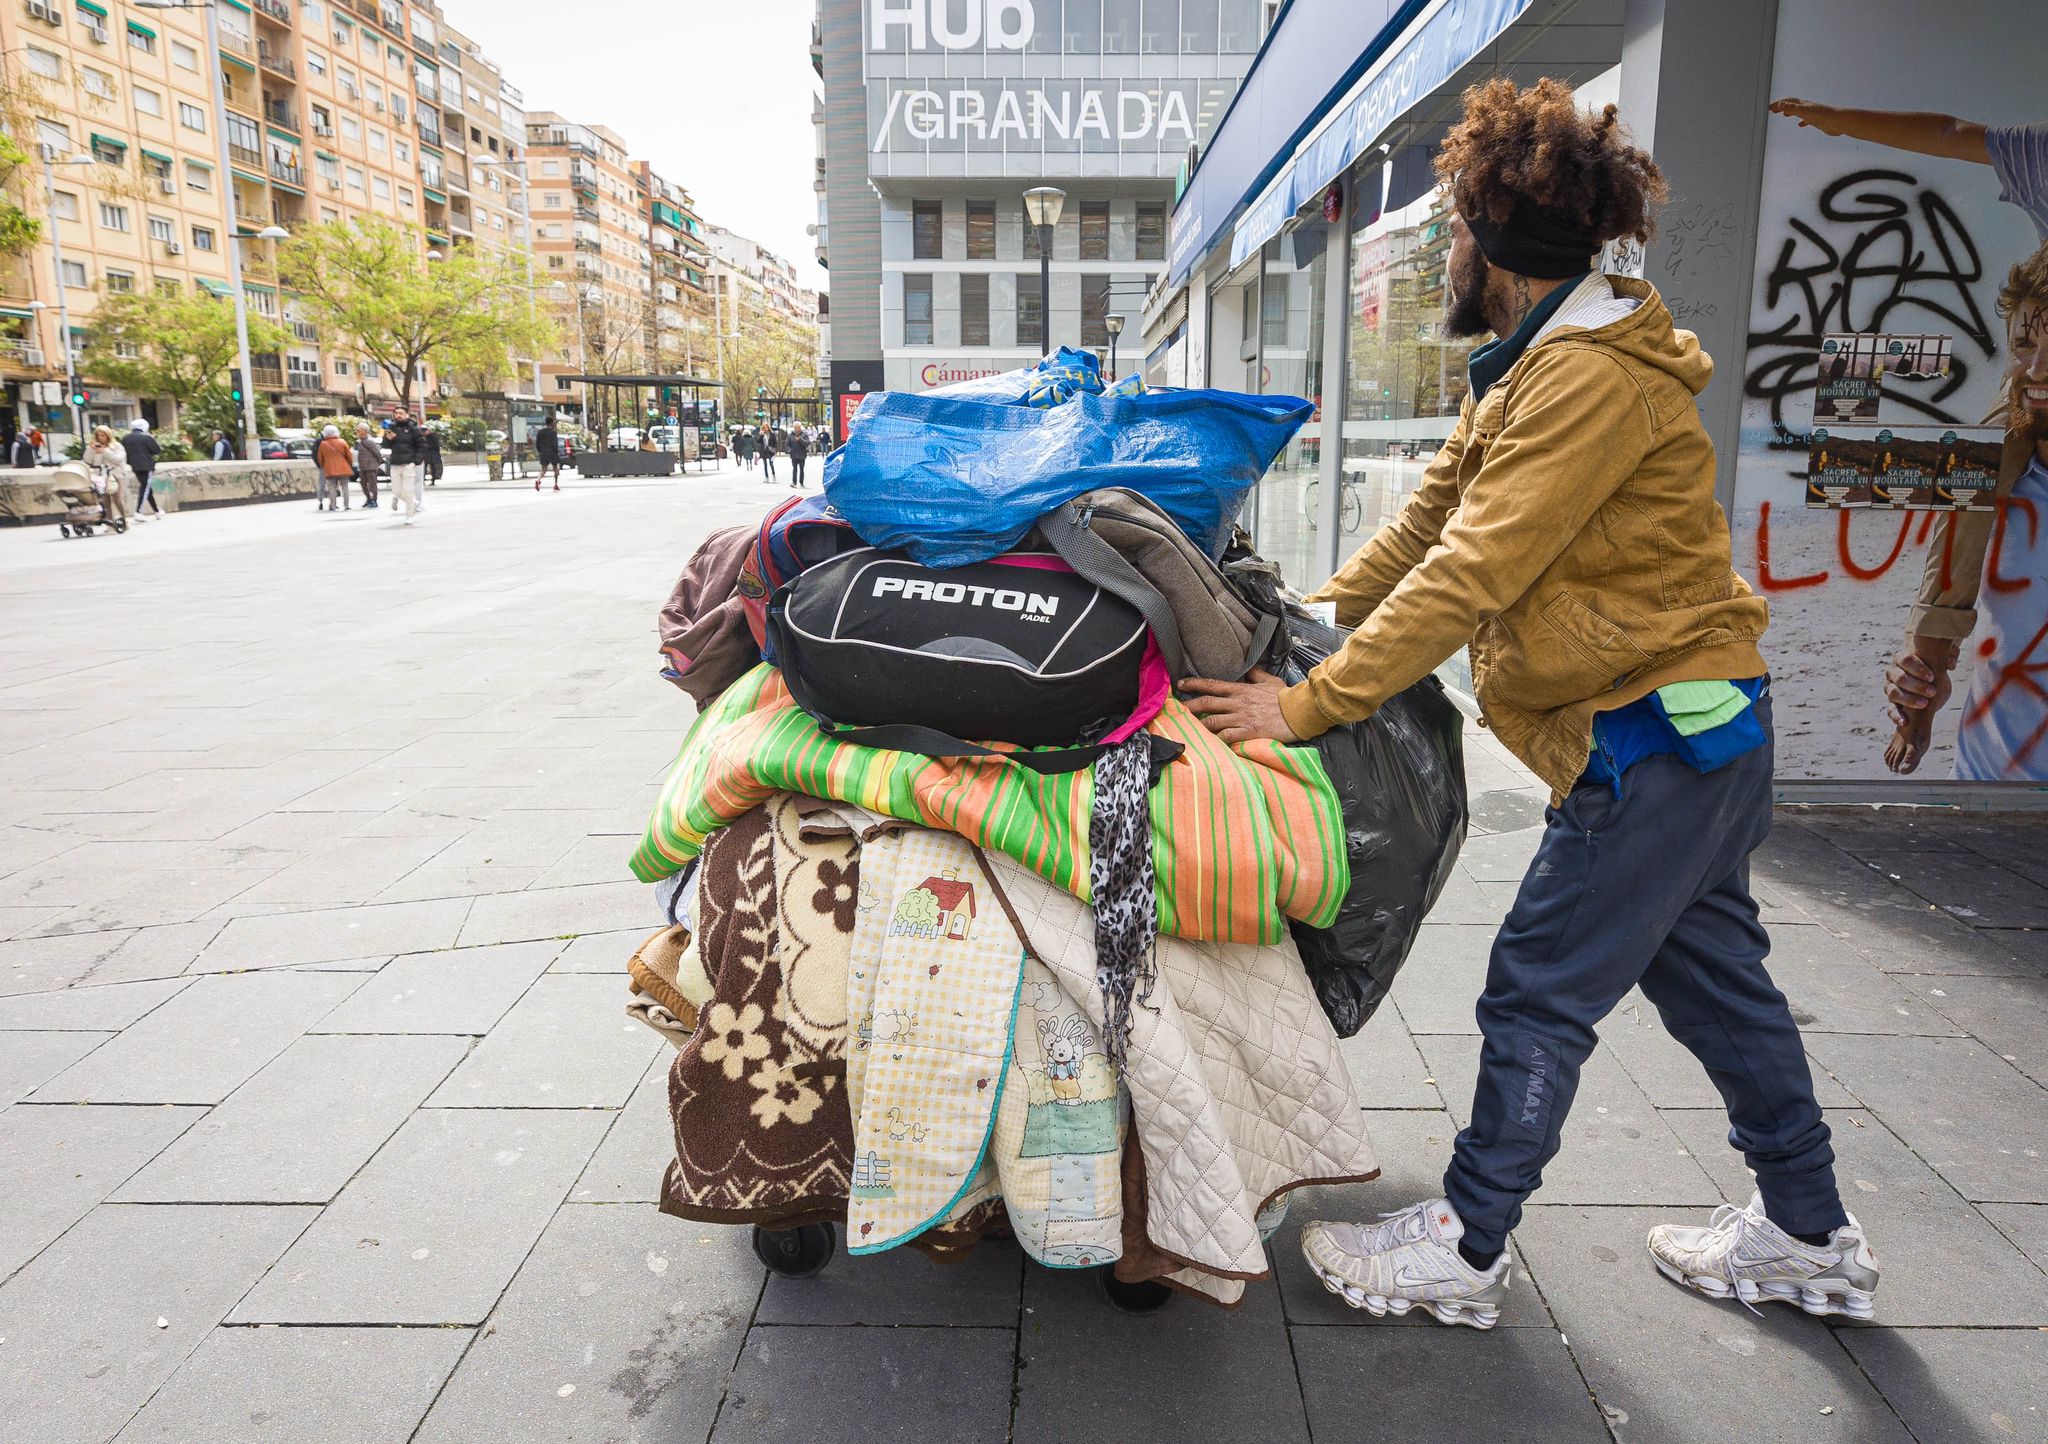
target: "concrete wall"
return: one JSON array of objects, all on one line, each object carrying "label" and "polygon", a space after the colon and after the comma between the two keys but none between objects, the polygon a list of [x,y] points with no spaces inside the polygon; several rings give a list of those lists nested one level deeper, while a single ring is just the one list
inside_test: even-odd
[{"label": "concrete wall", "polygon": [[[152,475],[153,491],[166,511],[310,497],[317,492],[317,471],[311,460],[243,462],[167,462]],[[75,475],[48,466],[31,469],[0,469],[0,522],[22,524],[55,523],[66,509],[54,493],[77,486]]]}]

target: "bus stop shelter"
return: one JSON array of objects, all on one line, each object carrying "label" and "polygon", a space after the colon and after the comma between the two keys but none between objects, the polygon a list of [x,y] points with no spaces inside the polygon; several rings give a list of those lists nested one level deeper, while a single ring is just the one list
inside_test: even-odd
[{"label": "bus stop shelter", "polygon": [[[590,477],[669,475],[695,461],[702,468],[708,459],[699,441],[700,393],[705,389],[719,390],[723,382],[681,374],[588,373],[563,376],[560,380],[584,385],[588,421],[597,438],[596,447],[576,453],[575,464],[579,474]],[[619,428],[632,427],[642,438],[653,424],[676,425],[675,445],[671,449],[649,450],[637,445],[614,445],[612,439]]]},{"label": "bus stop shelter", "polygon": [[527,475],[527,466],[535,462],[531,438],[540,428],[551,408],[537,395],[495,391],[461,392],[462,399],[473,403],[488,432],[503,433],[503,441],[486,440],[477,450],[485,461],[495,459],[504,465],[505,473],[514,477]]}]

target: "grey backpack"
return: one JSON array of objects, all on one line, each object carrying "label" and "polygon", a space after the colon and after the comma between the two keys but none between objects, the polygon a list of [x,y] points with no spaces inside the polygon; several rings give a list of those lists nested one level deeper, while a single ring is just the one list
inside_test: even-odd
[{"label": "grey backpack", "polygon": [[1087,492],[1039,519],[1037,529],[1044,542],[1082,577],[1131,603],[1146,619],[1174,681],[1192,676],[1235,681],[1266,659],[1273,648],[1280,620],[1278,609],[1254,605],[1217,564],[1156,505],[1136,493],[1118,487]]}]

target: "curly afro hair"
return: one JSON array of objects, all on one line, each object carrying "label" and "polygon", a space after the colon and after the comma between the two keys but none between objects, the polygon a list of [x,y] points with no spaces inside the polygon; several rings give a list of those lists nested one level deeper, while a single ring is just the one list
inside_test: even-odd
[{"label": "curly afro hair", "polygon": [[1668,196],[1668,187],[1649,153],[1629,143],[1610,102],[1594,115],[1580,109],[1569,86],[1547,76],[1526,92],[1505,76],[1465,90],[1463,118],[1451,128],[1433,163],[1460,213],[1503,224],[1524,201],[1591,234],[1601,244],[1624,236],[1646,243],[1654,231],[1654,212]]}]

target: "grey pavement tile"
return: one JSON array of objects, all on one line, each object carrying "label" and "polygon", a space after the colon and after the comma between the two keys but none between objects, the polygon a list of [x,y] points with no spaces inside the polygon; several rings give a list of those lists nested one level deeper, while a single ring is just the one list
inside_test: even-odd
[{"label": "grey pavement tile", "polygon": [[1819,1034],[1808,1040],[1808,1052],[1968,1200],[1992,1202],[2048,1202],[2048,1092],[1973,1039],[1905,1038]]},{"label": "grey pavement tile", "polygon": [[35,937],[0,942],[0,996],[45,991],[83,984],[106,984],[178,976],[219,929],[218,922],[202,921],[151,927]]},{"label": "grey pavement tile", "polygon": [[1880,808],[1841,808],[1801,807],[1784,809],[1780,815],[1858,859],[1875,852],[1944,851],[1964,850],[1969,845],[1958,836],[1953,825],[1962,815],[1948,808],[1891,806]]},{"label": "grey pavement tile", "polygon": [[[1878,1321],[1886,1326],[2048,1327],[2048,1277],[1990,1222],[1869,1114],[1858,1109],[1829,1112],[1838,1184],[1846,1208],[1863,1224],[1881,1263],[1882,1281],[1877,1299]],[[1739,1154],[1727,1145],[1725,1121],[1708,1113],[1669,1113],[1665,1118],[1694,1148],[1730,1203],[1747,1204],[1755,1183]],[[1967,1289],[1952,1286],[1959,1277],[1971,1281]]]},{"label": "grey pavement tile", "polygon": [[396,902],[454,898],[470,898],[499,893],[516,893],[532,887],[542,869],[532,865],[475,865],[443,862],[438,858],[407,873],[376,893],[375,902]]},{"label": "grey pavement tile", "polygon": [[405,1444],[472,1337],[464,1329],[218,1328],[209,1334],[180,1369],[117,1437],[114,1444],[288,1444],[309,1439],[347,1440],[347,1444]]},{"label": "grey pavement tile", "polygon": [[610,932],[580,934],[566,946],[550,967],[550,972],[563,973],[575,972],[622,974],[626,972],[628,962],[639,946],[659,925],[659,909],[652,906],[653,894],[649,892],[649,921],[645,927],[633,927]]},{"label": "grey pavement tile", "polygon": [[466,830],[437,857],[437,864],[477,867],[527,867],[537,871],[551,864],[592,831],[606,814],[600,808],[552,812],[493,812],[478,820],[467,820]]},{"label": "grey pavement tile", "polygon": [[1512,831],[1468,838],[1459,854],[1459,865],[1477,881],[1518,883],[1524,876],[1545,831],[1544,827],[1538,826]]},{"label": "grey pavement tile", "polygon": [[[788,1444],[820,1438],[821,1413],[845,1418],[862,1444],[1003,1444],[1046,1436],[1009,1431],[1015,1334],[1012,1330],[764,1328],[749,1333],[711,1436],[712,1444]],[[1089,1399],[1088,1412],[1097,1420],[1108,1400]],[[1067,1429],[1073,1430],[1076,1399],[1065,1400]],[[847,1409],[823,1401],[849,1401]]]},{"label": "grey pavement tile", "polygon": [[1772,947],[1765,967],[1786,998],[1797,1023],[1808,1032],[1955,1035],[1960,1032],[1925,995],[1925,984],[1894,981],[1828,929],[1812,923],[1774,926],[1770,931]]},{"label": "grey pavement tile", "polygon": [[1472,1034],[1478,1032],[1474,1008],[1483,990],[1491,948],[1498,929],[1498,922],[1483,924],[1424,924],[1391,992],[1410,1028],[1417,1034]]},{"label": "grey pavement tile", "polygon": [[[1289,1323],[1380,1328],[1395,1327],[1443,1328],[1418,1310],[1399,1317],[1376,1318],[1331,1294],[1307,1265],[1299,1249],[1302,1225],[1314,1219],[1374,1222],[1380,1214],[1397,1211],[1419,1201],[1443,1195],[1443,1174],[1449,1163],[1457,1130],[1446,1112],[1368,1112],[1367,1121],[1382,1177],[1367,1184],[1307,1187],[1292,1194],[1287,1218],[1270,1242],[1269,1251]],[[1500,1327],[1550,1327],[1552,1322],[1536,1289],[1531,1286],[1519,1263],[1500,1316]]]},{"label": "grey pavement tile", "polygon": [[[1722,1099],[1705,1069],[1684,1045],[1670,1036],[1653,1004],[1638,991],[1632,991],[1598,1027],[1602,1048],[1611,1053],[1657,1109],[1722,1109]],[[1817,1100],[1824,1108],[1854,1106],[1856,1101],[1835,1079],[1808,1061]]]},{"label": "grey pavement tile", "polygon": [[1975,977],[1955,976],[1915,979],[1929,996],[1929,1002],[1971,1035],[1993,1048],[2036,1082],[2048,1087],[2048,978]]},{"label": "grey pavement tile", "polygon": [[38,935],[49,925],[76,910],[67,906],[0,906],[0,941],[23,939]]},{"label": "grey pavement tile", "polygon": [[1978,1210],[2039,1267],[2048,1272],[2048,1205],[2020,1204],[1985,1204]]},{"label": "grey pavement tile", "polygon": [[668,1048],[667,1042],[625,1014],[627,990],[610,975],[547,975],[537,980],[430,1100],[433,1108],[623,1108],[656,1052]]},{"label": "grey pavement tile", "polygon": [[120,1189],[114,1198],[122,1202],[171,1202],[324,1203],[331,1199],[467,1052],[467,1041],[457,1037],[301,1037]]},{"label": "grey pavement tile", "polygon": [[1875,852],[1864,858],[1870,865],[1956,918],[1973,926],[2017,928],[2048,926],[2048,888],[1971,852]]},{"label": "grey pavement tile", "polygon": [[1469,801],[1471,829],[1474,836],[1517,831],[1543,824],[1548,804],[1548,790],[1540,786],[1488,792],[1472,796]]},{"label": "grey pavement tile", "polygon": [[[467,1444],[514,1437],[551,1441],[697,1441],[705,1439],[742,1343],[764,1273],[746,1244],[747,1230],[688,1224],[639,1207],[566,1206],[557,1213],[423,1424],[414,1444]],[[869,1398],[871,1382],[842,1399]]]},{"label": "grey pavement tile", "polygon": [[188,985],[190,980],[177,978],[95,986],[76,986],[49,992],[13,995],[0,1000],[0,1031],[44,1030],[117,1031],[131,1025]]},{"label": "grey pavement tile", "polygon": [[560,944],[550,941],[410,954],[392,960],[380,969],[377,976],[316,1024],[312,1031],[324,1033],[443,1033],[477,1035],[488,1033],[548,966]]},{"label": "grey pavement tile", "polygon": [[5,1337],[7,1367],[0,1370],[0,1418],[33,1444],[103,1444],[158,1390],[254,1281],[282,1254],[311,1218],[314,1210],[294,1207],[136,1207],[110,1205],[97,1208],[0,1288],[0,1337]]},{"label": "grey pavement tile", "polygon": [[127,1177],[150,1160],[202,1115],[203,1109],[174,1107],[56,1107],[22,1106],[0,1110],[0,1169],[9,1181],[0,1194],[0,1279],[7,1278],[107,1197]]},{"label": "grey pavement tile", "polygon": [[321,786],[314,787],[277,809],[286,812],[350,813],[381,814],[425,789],[436,786],[443,779],[440,769],[396,766],[384,760],[361,767]]},{"label": "grey pavement tile", "polygon": [[617,839],[609,837],[586,837],[576,842],[558,859],[544,870],[535,885],[541,889],[631,880],[632,875],[627,865],[631,849],[621,847]]},{"label": "grey pavement tile", "polygon": [[598,1112],[530,1110],[426,1110],[413,1115],[234,1311],[233,1323],[476,1324],[482,1322],[597,1146],[609,1116]]},{"label": "grey pavement tile", "polygon": [[1881,1382],[1886,1399],[1921,1444],[1975,1444],[1995,1440],[2037,1440],[2048,1438],[2048,1343],[2039,1332],[1927,1329],[1898,1330],[1844,1329],[1841,1342],[1870,1377]]},{"label": "grey pavement tile", "polygon": [[165,1103],[214,1103],[222,1100],[364,981],[356,975],[284,972],[202,977],[100,1049],[41,1087],[34,1096],[40,1102]]},{"label": "grey pavement tile", "polygon": [[554,938],[615,929],[659,914],[652,903],[653,888],[628,879],[619,882],[487,896],[476,900],[460,933],[463,946],[541,938]]},{"label": "grey pavement tile", "polygon": [[113,1033],[62,1030],[45,1032],[15,1032],[0,1039],[0,1108],[4,1108],[66,1070],[113,1037]]},{"label": "grey pavement tile", "polygon": [[1489,1334],[1440,1326],[1432,1331],[1295,1328],[1293,1346],[1310,1428],[1315,1438],[1375,1438],[1406,1441],[1447,1440],[1446,1423],[1455,1418],[1456,1438],[1467,1440],[1512,1439],[1519,1444],[1574,1444],[1607,1438],[1602,1416],[1567,1345],[1554,1330],[1512,1329]]},{"label": "grey pavement tile", "polygon": [[1911,1437],[1825,1323],[1790,1308],[1752,1312],[1735,1302],[1709,1299],[1666,1281],[1653,1267],[1643,1242],[1652,1224],[1699,1221],[1690,1210],[1532,1206],[1527,1212],[1516,1237],[1589,1385],[1618,1437],[1670,1444],[1810,1444],[1819,1439],[1851,1444],[1912,1444]]},{"label": "grey pavement tile", "polygon": [[1368,1109],[1438,1109],[1443,1101],[1419,1049],[1409,1033],[1400,1010],[1385,1000],[1358,1033],[1338,1044],[1361,1107]]},{"label": "grey pavement tile", "polygon": [[179,911],[191,916],[153,919],[149,921],[184,921],[250,888],[262,878],[261,871],[247,867],[116,868],[91,860],[72,861],[69,854],[0,882],[0,907],[55,905],[70,908],[92,905],[105,907],[123,903],[160,912]]},{"label": "grey pavement tile", "polygon": [[425,951],[454,946],[471,903],[466,898],[294,912],[231,919],[201,955],[201,963],[210,967],[264,967]]},{"label": "grey pavement tile", "polygon": [[366,903],[429,861],[445,844],[430,838],[361,838],[339,838],[300,860],[267,876],[239,896],[237,902],[285,902],[311,907]]},{"label": "grey pavement tile", "polygon": [[1147,1316],[1125,1316],[1108,1305],[1095,1270],[1049,1270],[1033,1266],[1026,1271],[1014,1433],[1016,1444],[1061,1444],[1083,1437],[1141,1440],[1220,1439],[1305,1442],[1309,1437],[1277,1287],[1270,1279],[1249,1282],[1241,1306],[1229,1313],[1193,1298],[1176,1298],[1165,1308]]},{"label": "grey pavement tile", "polygon": [[1985,941],[2010,954],[2021,969],[2033,976],[2048,978],[2048,929],[1980,929],[1979,936]]},{"label": "grey pavement tile", "polygon": [[1510,882],[1478,882],[1461,870],[1453,872],[1427,915],[1427,922],[1442,924],[1498,925],[1504,917],[1518,890],[1518,884]]},{"label": "grey pavement tile", "polygon": [[571,1193],[570,1200],[580,1203],[658,1203],[664,1170],[675,1155],[675,1138],[668,1100],[668,1078],[675,1056],[674,1048],[661,1048]]},{"label": "grey pavement tile", "polygon": [[1029,1267],[1021,1250],[1009,1239],[986,1239],[958,1262],[938,1263],[905,1246],[874,1255],[852,1256],[843,1251],[838,1254],[821,1276],[798,1280],[769,1275],[757,1312],[756,1323],[779,1325],[966,1326],[1011,1329],[1017,1323],[1023,1271]]},{"label": "grey pavement tile", "polygon": [[[1551,1204],[1694,1204],[1720,1201],[1715,1187],[1687,1148],[1673,1133],[1608,1049],[1597,1047],[1581,1071],[1579,1087],[1563,1129],[1560,1151],[1544,1170],[1540,1199]],[[1418,1041],[1441,1083],[1446,1102],[1461,1127],[1467,1121],[1477,1069],[1479,1038],[1425,1037]]]}]

